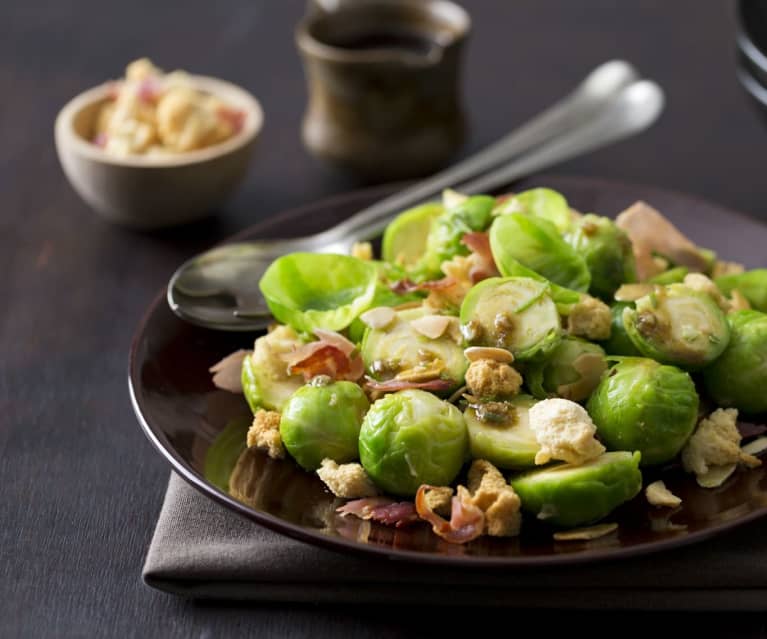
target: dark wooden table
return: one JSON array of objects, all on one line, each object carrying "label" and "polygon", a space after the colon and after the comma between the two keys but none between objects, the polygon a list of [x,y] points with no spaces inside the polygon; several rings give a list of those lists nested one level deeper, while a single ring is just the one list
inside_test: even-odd
[{"label": "dark wooden table", "polygon": [[[155,1],[109,2],[90,0],[35,2],[4,0],[0,5],[0,488],[0,636],[120,636],[215,637],[236,632],[241,635],[389,636],[425,634],[437,618],[460,630],[472,627],[476,615],[426,611],[419,620],[403,623],[401,611],[277,606],[200,605],[155,592],[143,585],[139,573],[168,478],[168,467],[139,430],[129,404],[126,379],[127,357],[132,331],[144,309],[179,262],[199,250],[279,210],[357,186],[354,181],[317,164],[303,150],[298,129],[306,95],[291,32],[304,7],[298,0]],[[464,154],[480,148],[571,88],[586,71],[608,58],[623,57],[660,82],[668,94],[668,107],[660,123],[642,137],[561,166],[558,171],[644,182],[689,191],[767,219],[767,181],[764,173],[767,131],[735,81],[732,4],[720,2],[646,0],[633,2],[529,0],[514,2],[479,0],[465,3],[474,16],[474,32],[465,67],[465,95],[473,130]],[[67,184],[53,151],[52,126],[57,109],[76,92],[119,74],[127,61],[146,54],[166,68],[180,67],[227,78],[252,90],[263,102],[267,122],[245,187],[216,217],[191,227],[155,234],[135,234],[103,223],[82,203]],[[758,636],[761,620],[742,617],[734,621],[705,617],[697,625]],[[633,620],[615,617],[604,625],[647,632],[670,619],[646,615]],[[582,616],[547,615],[549,629],[595,624]],[[509,622],[508,612],[484,613],[484,621]]]}]

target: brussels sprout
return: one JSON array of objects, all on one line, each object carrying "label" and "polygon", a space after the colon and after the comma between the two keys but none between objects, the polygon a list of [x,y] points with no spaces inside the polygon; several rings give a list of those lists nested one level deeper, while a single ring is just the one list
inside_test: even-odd
[{"label": "brussels sprout", "polygon": [[339,463],[354,461],[358,456],[358,439],[363,418],[369,407],[369,402],[361,387],[352,382],[344,381],[325,383],[323,377],[317,377],[311,384],[303,386],[292,395],[285,406],[280,421],[280,433],[283,444],[292,457],[305,469],[311,471],[318,469],[323,459],[329,458]]},{"label": "brussels sprout", "polygon": [[525,380],[532,394],[539,399],[555,396],[574,401],[582,401],[587,399],[599,383],[601,377],[607,368],[604,351],[599,345],[574,337],[566,336],[554,348],[545,359],[529,363],[525,369]]},{"label": "brussels sprout", "polygon": [[587,409],[597,427],[598,436],[609,450],[641,451],[643,465],[661,464],[673,459],[682,448],[694,429],[697,420],[699,399],[693,381],[687,373],[675,367],[661,364],[651,359],[628,357],[619,360],[602,379],[587,403]]},{"label": "brussels sprout", "polygon": [[681,283],[689,272],[689,268],[682,266],[678,266],[662,272],[648,280],[649,283],[661,285],[667,285],[675,283]]},{"label": "brussels sprout", "polygon": [[304,253],[292,253],[274,260],[258,283],[271,312],[281,322],[289,325],[301,332],[311,332],[316,328],[340,330],[348,326],[354,318],[369,308],[375,294],[378,278],[378,269],[374,263],[343,255]]},{"label": "brussels sprout", "polygon": [[767,315],[758,311],[744,310],[732,313],[728,317],[731,330],[731,341],[720,358],[703,371],[705,387],[709,394],[719,406],[734,407],[746,413],[758,413],[767,412]]},{"label": "brussels sprout", "polygon": [[510,483],[521,499],[523,510],[535,514],[537,518],[560,526],[573,527],[594,522],[604,517],[620,504],[631,499],[638,494],[642,486],[642,478],[639,466],[641,455],[637,452],[609,452],[581,465],[561,464],[530,472],[512,479]]},{"label": "brussels sprout", "polygon": [[729,341],[729,327],[724,314],[712,297],[706,293],[693,290],[683,284],[673,284],[666,287],[658,287],[655,292],[636,300],[634,309],[624,308],[622,319],[627,334],[638,350],[644,355],[663,363],[672,364],[691,370],[699,369],[716,359],[726,347]]},{"label": "brussels sprout", "polygon": [[610,355],[627,356],[640,356],[641,354],[629,337],[623,324],[623,311],[627,308],[633,308],[633,303],[623,303],[619,302],[612,305],[610,309],[612,317],[611,330],[611,334],[609,339],[600,343],[606,353]]},{"label": "brussels sprout", "polygon": [[485,230],[491,221],[492,210],[495,204],[495,198],[483,195],[470,197],[456,206],[447,209],[440,215],[433,218],[425,248],[420,260],[415,264],[411,272],[412,277],[418,280],[434,279],[441,276],[441,264],[457,255],[467,255],[470,250],[460,242],[466,233]]},{"label": "brussels sprout", "polygon": [[467,429],[461,412],[453,405],[440,399],[431,393],[419,390],[406,390],[387,395],[373,404],[364,419],[359,438],[359,450],[361,463],[376,485],[389,493],[404,496],[414,496],[421,484],[448,485],[455,479],[466,457],[468,443]]},{"label": "brussels sprout", "polygon": [[[463,381],[468,364],[461,347],[448,331],[436,339],[430,339],[417,330],[410,322],[423,317],[426,313],[421,307],[397,312],[395,321],[383,329],[368,328],[365,332],[361,348],[361,354],[368,373],[376,379],[387,380],[396,377],[413,381],[423,381],[427,379],[440,378],[452,382],[454,387],[458,387]],[[456,318],[445,318],[456,323]]]},{"label": "brussels sprout", "polygon": [[588,290],[591,278],[585,259],[564,241],[553,224],[547,220],[519,213],[497,216],[490,229],[490,241],[492,253],[499,270],[503,275],[528,275],[525,271],[519,270],[520,265],[563,287],[582,292]]},{"label": "brussels sprout", "polygon": [[591,282],[588,290],[590,294],[609,301],[613,294],[621,284],[637,281],[636,265],[632,246],[627,234],[615,225],[612,220],[592,214],[586,214],[578,221],[573,231],[564,237],[573,249],[584,257],[591,276]]},{"label": "brussels sprout", "polygon": [[560,340],[562,332],[560,319],[555,305],[549,294],[549,285],[523,276],[506,278],[489,278],[472,287],[463,301],[460,314],[461,330],[467,342],[472,345],[502,347],[512,352],[516,359],[523,360],[547,353]]},{"label": "brussels sprout", "polygon": [[270,333],[256,339],[253,353],[245,357],[242,364],[241,379],[244,395],[253,413],[262,408],[280,411],[293,393],[304,384],[303,376],[287,374],[287,365],[280,356],[302,345],[298,336],[290,327],[280,326]]},{"label": "brussels sprout", "polygon": [[535,434],[529,426],[528,413],[530,407],[537,401],[528,395],[520,395],[507,402],[491,402],[468,407],[464,413],[469,439],[471,456],[475,459],[485,459],[497,467],[505,469],[521,469],[535,466],[535,457],[540,447],[537,441]]},{"label": "brussels sprout", "polygon": [[427,240],[434,219],[444,212],[444,207],[438,203],[431,202],[412,208],[401,213],[389,224],[385,230],[382,241],[382,257],[387,262],[410,266],[416,263],[425,252]]},{"label": "brussels sprout", "polygon": [[572,217],[569,206],[566,200],[560,193],[548,188],[535,188],[517,194],[499,204],[492,213],[497,216],[520,212],[536,217],[544,219],[554,224],[559,232],[564,232],[570,229],[572,222]]},{"label": "brussels sprout", "polygon": [[730,295],[735,288],[748,300],[753,309],[763,312],[767,312],[767,269],[756,269],[737,274],[723,275],[715,279],[715,283],[723,293]]}]

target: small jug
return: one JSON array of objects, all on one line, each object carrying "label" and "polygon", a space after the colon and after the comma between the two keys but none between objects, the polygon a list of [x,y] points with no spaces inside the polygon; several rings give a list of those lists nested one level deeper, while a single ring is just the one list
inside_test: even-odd
[{"label": "small jug", "polygon": [[461,144],[465,134],[465,120],[460,98],[459,80],[461,51],[470,29],[470,17],[460,6],[445,0],[315,0],[313,7],[297,27],[296,41],[303,59],[310,95],[302,130],[304,142],[311,152],[368,180],[381,181],[414,177],[432,172],[444,165]]}]

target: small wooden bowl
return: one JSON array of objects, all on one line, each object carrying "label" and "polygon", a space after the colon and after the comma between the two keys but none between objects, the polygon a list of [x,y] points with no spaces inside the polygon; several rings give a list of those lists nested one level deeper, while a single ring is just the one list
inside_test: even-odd
[{"label": "small wooden bowl", "polygon": [[228,82],[206,76],[189,76],[197,90],[214,95],[245,114],[242,129],[232,137],[219,144],[195,151],[159,156],[114,157],[91,142],[100,108],[109,98],[110,84],[104,84],[81,93],[64,106],[57,116],[55,124],[55,142],[58,156],[67,177],[77,193],[98,213],[111,222],[138,229],[154,229],[185,223],[205,216],[229,196],[245,175],[255,142],[263,123],[263,113],[259,102],[248,92]]}]

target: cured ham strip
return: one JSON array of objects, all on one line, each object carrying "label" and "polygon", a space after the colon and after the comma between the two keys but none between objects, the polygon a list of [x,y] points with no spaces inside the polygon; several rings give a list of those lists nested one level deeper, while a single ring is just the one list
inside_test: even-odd
[{"label": "cured ham strip", "polygon": [[439,379],[435,379],[421,382],[401,380],[394,379],[383,382],[379,382],[367,376],[364,386],[369,390],[386,393],[409,389],[419,389],[440,392],[450,390],[454,384],[450,381]]},{"label": "cured ham strip", "polygon": [[344,337],[332,331],[317,329],[314,334],[321,339],[303,345],[291,352],[282,356],[288,365],[289,374],[302,374],[307,382],[317,375],[326,375],[337,380],[355,381],[362,377],[364,370],[364,364],[359,354],[354,354],[356,346]]},{"label": "cured ham strip", "polygon": [[337,512],[344,516],[352,515],[364,520],[372,520],[387,525],[393,525],[399,528],[415,522],[419,520],[414,504],[410,502],[397,502],[387,497],[372,497],[353,500],[338,508]]},{"label": "cured ham strip", "polygon": [[436,487],[428,485],[423,485],[418,488],[415,500],[415,508],[418,516],[432,525],[433,532],[446,541],[459,544],[466,543],[480,536],[484,530],[485,518],[482,510],[470,502],[470,495],[464,487],[459,486],[458,494],[452,498],[451,518],[449,522],[432,510],[427,499],[427,493]]},{"label": "cured ham strip", "polygon": [[209,368],[209,372],[213,374],[212,382],[217,388],[234,393],[242,393],[243,391],[241,380],[242,365],[244,360],[252,351],[241,349],[224,358]]},{"label": "cured ham strip", "polygon": [[473,284],[488,278],[499,276],[500,274],[495,264],[490,245],[489,234],[484,232],[473,232],[464,234],[461,243],[468,247],[475,257],[475,262],[469,270],[469,278]]},{"label": "cured ham strip", "polygon": [[748,422],[744,422],[738,421],[737,426],[738,430],[742,438],[746,439],[767,433],[767,425]]}]

